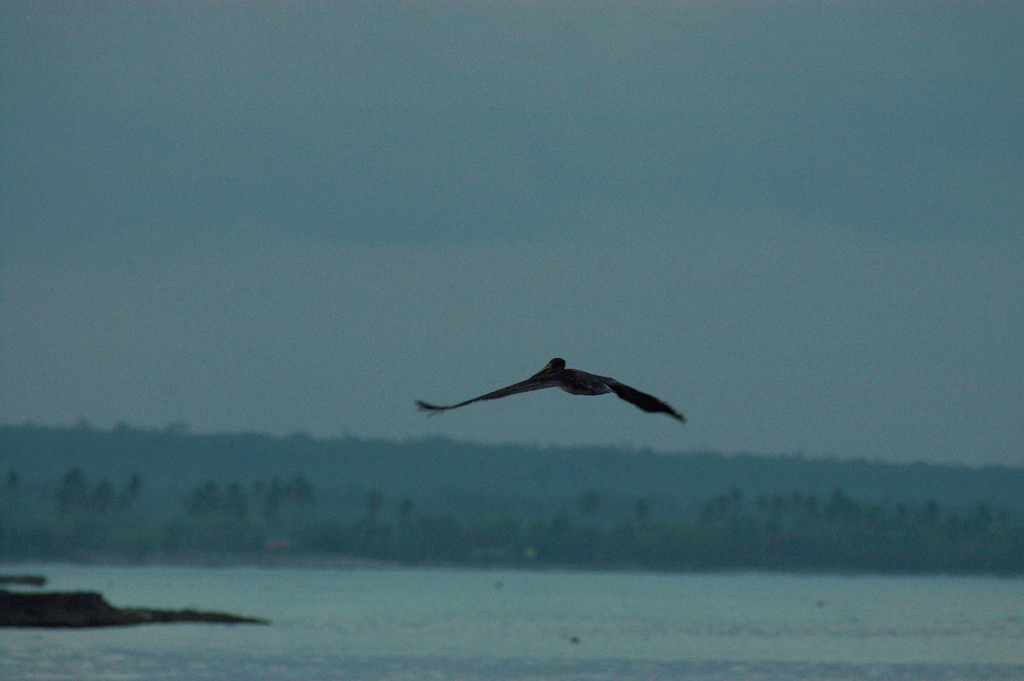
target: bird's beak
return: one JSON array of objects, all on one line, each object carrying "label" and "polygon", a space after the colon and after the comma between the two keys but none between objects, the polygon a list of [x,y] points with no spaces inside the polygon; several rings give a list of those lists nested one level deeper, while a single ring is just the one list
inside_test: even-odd
[{"label": "bird's beak", "polygon": [[550,362],[545,365],[545,367],[540,370],[535,376],[547,375],[555,372],[555,369],[551,362]]}]

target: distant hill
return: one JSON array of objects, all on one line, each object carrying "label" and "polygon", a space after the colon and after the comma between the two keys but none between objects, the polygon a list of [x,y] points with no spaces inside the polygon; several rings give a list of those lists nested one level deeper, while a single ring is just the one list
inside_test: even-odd
[{"label": "distant hill", "polygon": [[174,426],[161,430],[144,430],[122,425],[107,431],[83,425],[68,427],[42,427],[28,424],[0,426],[0,476],[15,469],[25,482],[52,483],[72,467],[80,467],[90,478],[120,480],[139,472],[149,489],[188,490],[210,479],[222,483],[304,475],[319,489],[378,489],[386,495],[411,495],[419,499],[453,494],[542,499],[570,499],[592,489],[608,499],[659,499],[698,503],[737,488],[748,498],[796,492],[826,496],[836,489],[863,501],[936,501],[945,506],[968,506],[982,501],[1018,511],[1024,504],[1024,468],[997,466],[979,468],[921,463],[903,464],[781,456],[730,455],[708,452],[671,454],[593,447],[551,447],[473,444],[437,438],[398,442],[352,438],[320,439],[302,435],[279,437],[252,433],[230,434],[196,434]]}]

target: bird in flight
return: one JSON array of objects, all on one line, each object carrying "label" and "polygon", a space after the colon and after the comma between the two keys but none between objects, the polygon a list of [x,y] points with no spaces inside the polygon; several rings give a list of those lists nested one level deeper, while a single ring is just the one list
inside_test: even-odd
[{"label": "bird in flight", "polygon": [[435,405],[417,400],[416,403],[420,410],[429,412],[428,416],[436,415],[446,410],[458,408],[475,402],[502,398],[510,395],[553,387],[557,387],[571,394],[578,395],[600,395],[613,392],[624,400],[647,412],[664,413],[684,423],[686,418],[664,402],[648,394],[638,391],[611,378],[596,375],[574,369],[567,369],[565,359],[553,358],[542,370],[525,380],[477,397],[456,404],[444,406]]}]

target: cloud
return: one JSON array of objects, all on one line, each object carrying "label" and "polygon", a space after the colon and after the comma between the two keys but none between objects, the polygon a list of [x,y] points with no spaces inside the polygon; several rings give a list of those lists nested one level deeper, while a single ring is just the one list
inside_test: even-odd
[{"label": "cloud", "polygon": [[[185,420],[197,429],[293,430],[398,437],[434,433],[490,441],[635,443],[670,450],[700,447],[954,460],[1021,460],[1021,334],[1022,96],[1021,12],[1009,6],[943,8],[721,4],[374,5],[219,5],[187,10],[175,5],[2,5],[0,44],[5,89],[0,178],[2,220],[2,419],[156,425]],[[685,427],[640,414],[617,401],[537,394],[423,421],[411,400],[464,398],[531,374],[554,355],[656,394],[692,417]]]},{"label": "cloud", "polygon": [[[174,257],[163,248],[118,267],[98,268],[91,261],[11,270],[5,287],[5,418],[67,423],[84,416],[99,424],[121,420],[155,426],[183,419],[199,430],[261,429],[391,438],[435,434],[497,442],[622,443],[674,451],[695,447],[950,460],[1017,460],[1022,436],[1014,414],[1021,402],[1022,353],[1013,340],[1024,330],[1019,304],[1024,285],[1017,263],[1021,240],[983,244],[839,237],[787,223],[745,225],[677,220],[645,227],[611,216],[605,234],[581,244],[552,239],[506,245],[371,247],[279,237],[245,248],[208,246]],[[414,398],[455,402],[524,378],[553,356],[563,356],[575,367],[614,377],[665,399],[691,417],[686,427],[640,413],[618,400],[573,398],[556,391],[470,407],[426,422],[411,406]]]},{"label": "cloud", "polygon": [[1020,23],[1019,13],[993,7],[924,12],[908,8],[856,10],[851,6],[805,9],[695,4],[635,8],[614,6],[413,8],[208,7],[198,11],[172,7],[103,5],[41,12],[25,6],[5,9],[5,220],[16,237],[26,230],[82,231],[101,239],[110,233],[272,223],[297,231],[369,243],[449,243],[574,231],[578,205],[613,200],[665,210],[773,211],[849,228],[909,232],[1013,231],[1023,210],[1021,186],[1022,49],[1007,27]]}]

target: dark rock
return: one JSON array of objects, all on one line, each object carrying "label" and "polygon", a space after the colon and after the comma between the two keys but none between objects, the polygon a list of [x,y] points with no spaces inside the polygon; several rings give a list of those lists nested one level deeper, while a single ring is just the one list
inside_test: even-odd
[{"label": "dark rock", "polygon": [[0,589],[0,627],[86,627],[119,626],[152,623],[187,622],[268,624],[268,621],[256,618],[242,617],[224,613],[187,610],[163,610],[139,608],[118,608],[111,605],[97,592],[15,593]]},{"label": "dark rock", "polygon": [[0,575],[0,584],[14,584],[41,587],[46,583],[46,577],[39,575]]}]

